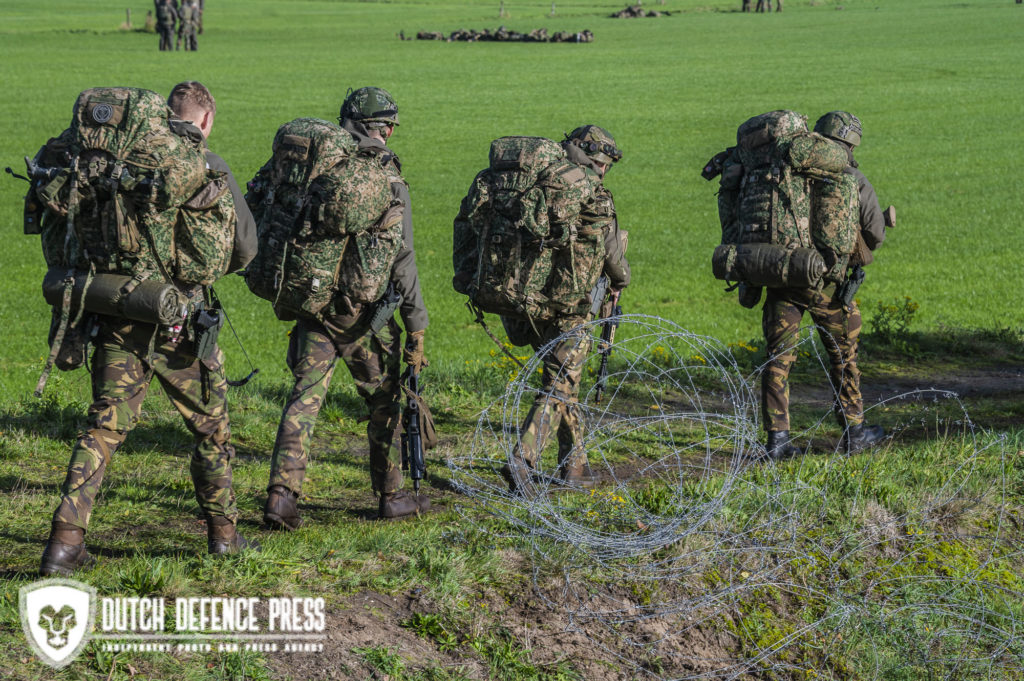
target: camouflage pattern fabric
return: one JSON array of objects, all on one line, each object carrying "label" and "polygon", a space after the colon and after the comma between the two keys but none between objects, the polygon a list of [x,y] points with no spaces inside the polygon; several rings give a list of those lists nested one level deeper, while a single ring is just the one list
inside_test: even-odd
[{"label": "camouflage pattern fabric", "polygon": [[218,171],[207,170],[208,181],[190,200],[183,204],[178,212],[178,223],[175,227],[176,241],[174,247],[174,275],[178,280],[202,285],[210,285],[228,272],[234,250],[237,218],[233,195],[230,190],[227,175]]},{"label": "camouflage pattern fabric", "polygon": [[860,213],[858,184],[854,176],[847,173],[841,173],[836,181],[813,181],[811,233],[814,246],[822,255],[828,269],[824,276],[826,280],[839,283],[845,280],[850,257],[855,249],[860,228]]},{"label": "camouflage pattern fabric", "polygon": [[404,207],[400,201],[392,200],[391,179],[376,156],[360,155],[318,177],[311,185],[312,209],[319,216],[314,227],[316,235],[309,235],[311,242],[326,235],[348,235],[337,276],[336,290],[357,303],[371,303],[379,300],[387,286],[394,263],[403,242],[402,225]]},{"label": "camouflage pattern fabric", "polygon": [[549,139],[529,137],[505,137],[492,142],[489,167],[477,175],[454,220],[453,284],[457,292],[468,294],[475,305],[486,312],[547,320],[558,315],[578,315],[586,306],[584,298],[601,272],[597,265],[603,258],[603,241],[599,229],[581,228],[581,208],[594,200],[594,186],[582,168],[566,159],[565,150]]},{"label": "camouflage pattern fabric", "polygon": [[821,290],[769,288],[764,306],[762,323],[769,360],[762,377],[762,415],[765,429],[771,431],[790,430],[788,377],[792,366],[796,359],[795,348],[798,339],[800,322],[805,312],[810,314],[829,357],[831,383],[838,397],[833,409],[842,428],[863,423],[863,402],[860,390],[860,372],[857,366],[857,346],[861,325],[861,315],[854,301],[846,312],[840,301],[834,297],[834,286],[830,285]]},{"label": "camouflage pattern fabric", "polygon": [[[139,420],[142,404],[154,375],[196,439],[190,462],[190,471],[198,504],[206,517],[223,516],[235,523],[237,511],[233,489],[231,463],[234,458],[226,404],[227,384],[224,374],[222,354],[219,349],[203,364],[192,355],[193,343],[183,338],[178,344],[156,331],[153,325],[128,323],[105,317],[95,341],[96,348],[92,360],[93,402],[88,411],[88,426],[76,443],[61,490],[61,500],[52,520],[87,528],[94,501],[111,457]],[[204,375],[208,377],[209,401],[204,403],[202,386]],[[158,335],[153,354],[148,351],[155,331]]]},{"label": "camouflage pattern fabric", "polygon": [[[153,92],[131,88],[94,88],[81,93],[75,103],[71,126],[41,148],[33,163],[59,172],[46,184],[34,187],[35,198],[42,207],[42,244],[47,264],[131,275],[143,272],[161,273],[170,278],[176,240],[181,238],[178,216],[179,207],[197,194],[207,179],[206,163],[199,143],[175,133],[169,123],[171,112],[163,97]],[[197,278],[206,280],[208,272]]]},{"label": "camouflage pattern fabric", "polygon": [[281,485],[301,494],[315,424],[339,356],[348,368],[358,393],[366,403],[369,414],[367,429],[371,483],[375,493],[391,493],[401,488],[401,456],[393,441],[400,417],[399,374],[401,353],[400,332],[393,319],[378,333],[366,332],[371,309],[353,315],[331,315],[320,321],[301,318],[292,329],[286,362],[295,379],[292,391],[285,404],[273,451],[269,486]]},{"label": "camouflage pattern fabric", "polygon": [[[356,155],[356,144],[351,134],[332,122],[313,118],[298,118],[280,126],[274,138],[271,157],[248,184],[247,202],[257,222],[259,251],[246,270],[246,282],[253,294],[275,303],[275,312],[280,319],[293,320],[299,315],[315,315],[334,296],[340,260],[348,241],[347,211],[339,208],[336,215],[332,201],[339,202],[340,193],[348,194],[354,183],[343,178],[325,179],[312,196],[313,183],[322,175]],[[326,235],[318,228],[321,220],[334,221]],[[384,212],[389,204],[385,202],[374,218]],[[308,206],[315,201],[317,205],[311,213]]]},{"label": "camouflage pattern fabric", "polygon": [[[576,446],[582,442],[582,431],[578,400],[582,370],[592,343],[591,334],[580,332],[555,345],[543,356],[542,385],[520,429],[520,439],[513,455],[521,457],[535,469],[553,430],[557,433],[558,449],[558,465],[563,465],[569,457],[582,457],[585,464],[586,452]],[[552,340],[586,321],[582,317],[565,318],[552,322],[537,324],[535,333],[528,321],[501,317],[510,338],[527,339],[535,352]]]}]

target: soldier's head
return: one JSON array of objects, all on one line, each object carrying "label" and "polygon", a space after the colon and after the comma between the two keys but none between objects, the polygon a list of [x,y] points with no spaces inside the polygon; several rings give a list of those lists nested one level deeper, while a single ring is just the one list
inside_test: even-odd
[{"label": "soldier's head", "polygon": [[860,120],[853,114],[843,111],[831,111],[820,117],[815,124],[814,132],[846,144],[852,148],[861,144],[862,128]]},{"label": "soldier's head", "polygon": [[395,126],[399,125],[399,118],[397,105],[390,93],[382,88],[372,87],[363,87],[348,93],[340,109],[338,122],[343,125],[348,121],[358,122],[365,126],[371,134],[379,134],[382,139],[386,141],[393,132]]},{"label": "soldier's head", "polygon": [[197,81],[185,81],[174,86],[168,98],[168,105],[176,115],[183,120],[192,121],[200,130],[205,138],[209,136],[212,129],[216,110],[215,100],[207,88],[201,83]]},{"label": "soldier's head", "polygon": [[565,136],[562,146],[572,145],[580,149],[592,162],[602,176],[612,164],[618,162],[622,157],[622,152],[616,147],[614,138],[607,130],[595,125],[585,125],[576,128]]}]

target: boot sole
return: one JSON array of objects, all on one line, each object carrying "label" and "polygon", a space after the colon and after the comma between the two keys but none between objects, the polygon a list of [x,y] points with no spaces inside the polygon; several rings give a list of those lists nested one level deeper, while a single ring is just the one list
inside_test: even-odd
[{"label": "boot sole", "polygon": [[40,568],[39,573],[42,576],[49,576],[58,575],[66,577],[72,576],[75,571],[82,569],[87,569],[91,567],[95,564],[95,558],[89,554],[86,559],[73,567],[51,563],[43,563]]},{"label": "boot sole", "polygon": [[301,518],[293,524],[288,522],[282,517],[275,514],[264,514],[263,520],[268,529],[274,530],[293,531],[299,529],[303,523]]}]

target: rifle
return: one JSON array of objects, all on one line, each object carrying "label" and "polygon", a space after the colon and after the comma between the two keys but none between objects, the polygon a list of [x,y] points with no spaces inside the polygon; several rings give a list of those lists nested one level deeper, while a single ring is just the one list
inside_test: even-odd
[{"label": "rifle", "polygon": [[607,316],[601,325],[602,329],[599,351],[601,355],[601,361],[596,384],[596,403],[600,403],[606,388],[609,358],[610,358],[615,331],[619,324],[619,317],[623,314],[622,307],[618,304],[619,292],[615,292],[611,299],[611,314]]},{"label": "rifle", "polygon": [[426,474],[422,437],[420,426],[418,374],[413,372],[410,366],[403,375],[402,379],[407,385],[407,400],[402,419],[403,431],[401,439],[402,470],[409,471],[415,494],[419,493],[420,481],[424,479]]}]

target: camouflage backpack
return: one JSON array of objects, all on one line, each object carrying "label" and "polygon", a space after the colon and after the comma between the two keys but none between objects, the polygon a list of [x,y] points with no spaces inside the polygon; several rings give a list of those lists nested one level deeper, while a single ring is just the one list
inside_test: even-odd
[{"label": "camouflage backpack", "polygon": [[25,233],[41,234],[45,260],[49,266],[133,276],[139,279],[155,278],[192,284],[209,284],[227,271],[233,239],[234,209],[223,174],[207,169],[200,142],[181,136],[169,124],[171,113],[163,97],[153,92],[131,88],[95,88],[82,92],[76,100],[70,127],[43,146],[33,159],[26,159],[32,186],[26,198]]},{"label": "camouflage backpack", "polygon": [[395,259],[402,244],[402,206],[393,200],[388,176],[375,157],[359,154],[352,135],[332,122],[301,117],[279,127],[273,143],[273,155],[252,180],[246,197],[258,224],[259,253],[246,269],[246,282],[253,293],[272,302],[278,318],[285,320],[318,315],[336,295],[346,295],[355,303],[373,303],[383,295]]},{"label": "camouflage backpack", "polygon": [[482,311],[531,319],[545,319],[586,313],[590,306],[589,296],[601,272],[605,253],[602,226],[583,226],[580,215],[583,207],[594,200],[594,188],[582,168],[567,160],[564,150],[552,140],[535,137],[503,137],[491,143],[489,167],[477,174],[454,222],[454,290],[468,295],[472,304]]},{"label": "camouflage backpack", "polygon": [[838,282],[845,276],[846,264],[855,244],[857,230],[855,197],[848,192],[849,184],[843,171],[848,164],[848,155],[842,146],[816,133],[808,132],[805,116],[791,111],[774,111],[748,119],[737,131],[737,145],[722,158],[720,188],[718,200],[723,244],[717,248],[713,260],[715,276],[721,279],[744,282],[757,286],[818,286],[824,277]]}]

